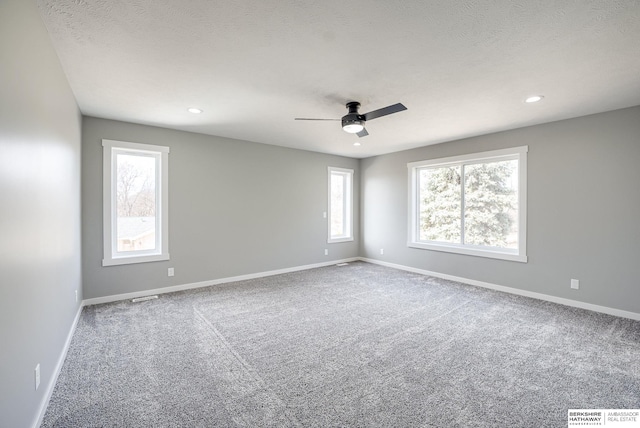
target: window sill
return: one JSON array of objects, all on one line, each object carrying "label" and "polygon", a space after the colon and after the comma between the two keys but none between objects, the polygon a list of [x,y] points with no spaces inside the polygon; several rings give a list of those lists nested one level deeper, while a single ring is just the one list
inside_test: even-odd
[{"label": "window sill", "polygon": [[108,259],[102,259],[102,267],[110,266],[130,264],[145,263],[150,262],[165,261],[170,260],[169,254],[160,254],[156,255],[131,256]]},{"label": "window sill", "polygon": [[467,255],[489,258],[527,263],[527,256],[519,254],[516,252],[480,249],[460,246],[454,244],[448,245],[430,244],[419,242],[408,242],[407,245],[412,248],[423,249],[444,252]]},{"label": "window sill", "polygon": [[354,241],[354,238],[352,237],[346,237],[344,238],[338,238],[328,239],[327,243],[332,244],[330,243],[334,243],[349,242]]}]

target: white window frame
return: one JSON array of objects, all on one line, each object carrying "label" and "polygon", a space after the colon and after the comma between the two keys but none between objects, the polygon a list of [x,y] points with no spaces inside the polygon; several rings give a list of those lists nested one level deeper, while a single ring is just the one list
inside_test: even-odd
[{"label": "white window frame", "polygon": [[[109,266],[169,260],[168,223],[168,155],[170,151],[169,147],[103,139],[103,241],[103,266]],[[117,217],[116,206],[117,188],[116,165],[116,153],[127,153],[153,156],[156,160],[156,201],[157,205],[155,226],[156,230],[156,236],[159,242],[158,248],[151,250],[117,252]]]},{"label": "white window frame", "polygon": [[[328,167],[328,213],[327,217],[328,233],[328,243],[335,243],[353,241],[354,239],[353,228],[353,179],[354,171],[355,170],[335,167]],[[331,179],[334,174],[344,177],[345,181],[345,189],[343,197],[343,218],[345,223],[344,226],[345,234],[338,236],[332,236],[331,231],[332,218],[331,193]]]},{"label": "white window frame", "polygon": [[[451,157],[407,163],[409,184],[409,234],[407,243],[409,247],[461,254],[499,259],[527,263],[526,251],[527,221],[527,158],[528,146],[517,147]],[[420,241],[419,236],[419,226],[420,212],[418,178],[418,170],[423,167],[434,167],[457,166],[504,160],[518,160],[519,185],[518,194],[518,249],[513,249],[479,246],[475,245],[429,241]],[[462,217],[464,220],[464,204],[462,204]],[[460,226],[464,230],[464,223]]]}]

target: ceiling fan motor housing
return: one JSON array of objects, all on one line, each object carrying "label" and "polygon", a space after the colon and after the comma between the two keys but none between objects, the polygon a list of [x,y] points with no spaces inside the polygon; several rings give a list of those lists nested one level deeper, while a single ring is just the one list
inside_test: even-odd
[{"label": "ceiling fan motor housing", "polygon": [[342,125],[343,129],[347,130],[350,125],[359,125],[363,128],[365,121],[365,117],[357,112],[359,107],[360,107],[360,103],[356,102],[350,102],[345,105],[349,111],[349,113],[342,117]]},{"label": "ceiling fan motor housing", "polygon": [[364,117],[360,115],[356,114],[348,114],[342,118],[342,126],[343,128],[348,125],[358,124],[364,126]]}]

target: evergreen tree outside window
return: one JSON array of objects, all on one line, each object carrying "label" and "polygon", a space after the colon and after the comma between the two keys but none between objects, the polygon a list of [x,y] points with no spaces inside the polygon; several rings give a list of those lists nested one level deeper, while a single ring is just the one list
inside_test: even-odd
[{"label": "evergreen tree outside window", "polygon": [[514,148],[448,158],[408,163],[410,186],[410,228],[408,245],[411,247],[526,262],[526,159],[527,147]]}]

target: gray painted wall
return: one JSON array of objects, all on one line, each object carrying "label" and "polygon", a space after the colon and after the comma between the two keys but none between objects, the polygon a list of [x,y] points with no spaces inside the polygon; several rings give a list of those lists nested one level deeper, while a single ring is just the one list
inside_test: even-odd
[{"label": "gray painted wall", "polygon": [[[361,209],[364,214],[361,220],[361,255],[373,259],[609,307],[640,313],[640,120],[640,107],[626,109],[446,143],[366,159],[361,162]],[[411,162],[524,145],[528,145],[528,264],[418,249],[407,247],[408,192],[407,163]],[[580,290],[570,290],[570,278],[580,279]],[[384,255],[380,256],[380,248],[384,248]]]},{"label": "gray painted wall", "polygon": [[[93,298],[288,268],[359,256],[359,179],[359,160],[348,158],[135,124],[85,117],[83,123],[82,151],[83,279],[85,298]],[[102,139],[106,139],[169,146],[169,242],[171,261],[103,267],[102,208]],[[327,209],[327,166],[354,168],[355,238],[354,242],[327,244],[327,222],[322,215]],[[167,267],[175,267],[175,277],[167,277]],[[324,249],[329,249],[329,256],[324,256]]]},{"label": "gray painted wall", "polygon": [[[80,185],[81,116],[34,2],[19,0],[3,0],[0,4],[0,279],[0,426],[16,428],[34,426],[59,358],[79,307],[75,300],[75,289],[81,302]],[[34,381],[34,368],[39,362],[41,367],[41,384],[36,392]]]}]

